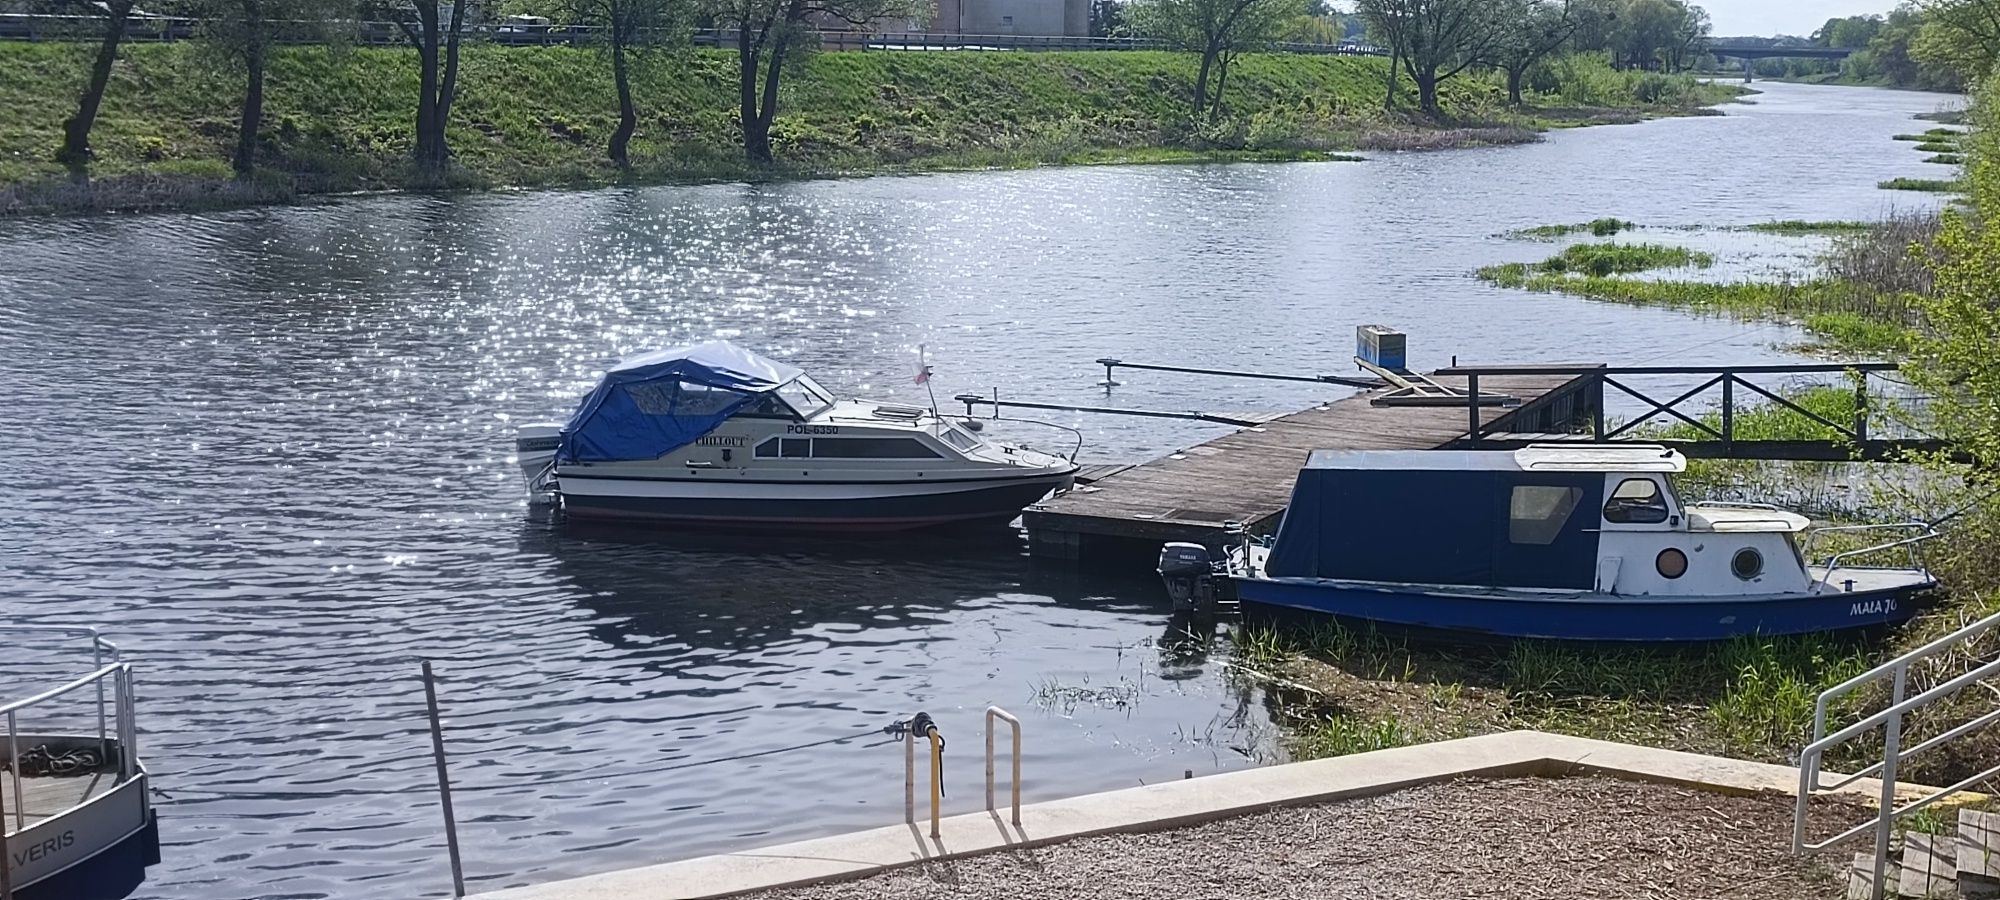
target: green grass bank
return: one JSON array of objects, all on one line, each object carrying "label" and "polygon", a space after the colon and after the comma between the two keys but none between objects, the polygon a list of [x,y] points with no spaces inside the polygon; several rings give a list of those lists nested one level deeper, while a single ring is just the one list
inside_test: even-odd
[{"label": "green grass bank", "polygon": [[[1493,77],[1465,76],[1446,83],[1451,122],[1431,123],[1384,111],[1384,59],[1284,55],[1246,55],[1231,69],[1227,120],[1193,127],[1184,112],[1195,71],[1191,56],[1161,52],[979,53],[822,52],[787,77],[774,132],[778,165],[751,169],[737,147],[735,55],[721,50],[651,54],[635,75],[641,126],[631,148],[633,171],[623,176],[604,159],[604,144],[615,124],[616,108],[607,55],[591,48],[473,46],[465,53],[450,135],[460,187],[550,186],[784,177],[1105,162],[1322,158],[1347,150],[1435,148],[1528,141],[1545,128],[1691,113],[1735,95],[1735,89],[1580,64],[1569,66],[1560,91],[1513,110]],[[85,77],[91,46],[0,43],[0,211],[156,207],[287,199],[294,194],[408,187],[417,74],[415,52],[404,48],[286,48],[271,59],[261,153],[266,172],[254,185],[229,185],[226,158],[234,137],[241,78],[198,44],[134,45],[121,53],[92,142],[97,153],[89,190],[72,184],[52,156]]]}]

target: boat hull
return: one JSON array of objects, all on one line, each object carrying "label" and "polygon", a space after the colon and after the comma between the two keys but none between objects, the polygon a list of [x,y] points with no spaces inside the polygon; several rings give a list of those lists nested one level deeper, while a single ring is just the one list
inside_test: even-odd
[{"label": "boat hull", "polygon": [[1476,637],[1621,642],[1692,642],[1721,640],[1748,635],[1771,636],[1875,628],[1903,623],[1913,616],[1932,583],[1914,578],[1910,584],[1859,591],[1812,595],[1711,598],[1622,597],[1592,594],[1475,593],[1413,587],[1320,581],[1237,577],[1230,580],[1246,613],[1309,613],[1403,628]]},{"label": "boat hull", "polygon": [[116,900],[130,895],[143,881],[148,866],[159,862],[159,842],[156,818],[146,799],[147,778],[143,773],[69,810],[7,837],[7,850],[11,858],[16,900]]},{"label": "boat hull", "polygon": [[564,513],[573,519],[642,521],[651,523],[756,530],[817,531],[892,531],[960,524],[1003,524],[1052,491],[1068,488],[1074,472],[1061,472],[1043,476],[906,482],[727,482],[716,479],[675,480],[589,477],[565,474],[558,477]]}]

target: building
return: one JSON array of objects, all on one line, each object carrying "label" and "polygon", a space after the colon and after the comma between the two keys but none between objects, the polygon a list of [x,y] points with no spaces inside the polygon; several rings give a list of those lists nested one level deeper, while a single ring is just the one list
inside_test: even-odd
[{"label": "building", "polygon": [[1089,35],[1089,0],[937,0],[937,14],[922,31],[939,34],[1015,36],[1064,36],[1085,37]]}]

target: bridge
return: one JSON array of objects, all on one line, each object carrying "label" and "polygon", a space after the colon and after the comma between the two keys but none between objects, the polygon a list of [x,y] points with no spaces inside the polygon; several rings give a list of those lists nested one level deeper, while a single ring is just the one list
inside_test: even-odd
[{"label": "bridge", "polygon": [[1783,58],[1834,60],[1843,60],[1852,55],[1854,49],[1791,46],[1751,45],[1736,45],[1721,44],[1710,45],[1707,52],[1717,58],[1719,62],[1729,59],[1742,60],[1746,84],[1754,80],[1754,64],[1756,60]]}]

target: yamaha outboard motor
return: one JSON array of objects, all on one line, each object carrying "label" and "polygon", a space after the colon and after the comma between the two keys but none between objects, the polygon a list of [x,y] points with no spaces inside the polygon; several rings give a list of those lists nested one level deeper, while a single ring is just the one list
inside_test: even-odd
[{"label": "yamaha outboard motor", "polygon": [[1208,549],[1197,543],[1176,542],[1167,544],[1162,548],[1157,569],[1166,586],[1176,611],[1192,611],[1211,615],[1216,609],[1217,591],[1214,562]]}]

